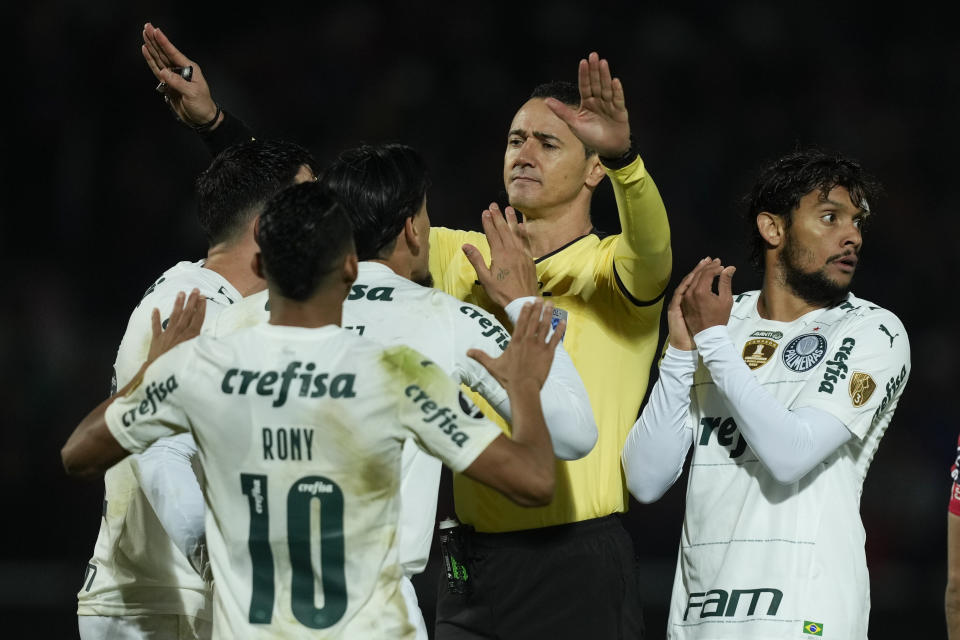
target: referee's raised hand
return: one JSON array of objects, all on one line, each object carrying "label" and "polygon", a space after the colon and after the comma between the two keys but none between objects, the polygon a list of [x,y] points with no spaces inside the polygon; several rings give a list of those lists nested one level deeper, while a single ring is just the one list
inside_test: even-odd
[{"label": "referee's raised hand", "polygon": [[629,151],[631,146],[630,127],[622,83],[618,78],[612,76],[608,61],[602,58],[595,52],[591,52],[588,57],[580,61],[578,69],[578,79],[581,101],[579,108],[575,109],[554,98],[546,98],[545,103],[557,116],[565,122],[586,147],[597,151],[601,157],[616,158]]},{"label": "referee's raised hand", "polygon": [[[222,119],[207,82],[199,65],[179,51],[159,28],[150,23],[145,23],[143,30],[143,41],[141,52],[150,70],[159,82],[158,89],[163,95],[166,103],[178,119],[191,126],[207,125],[210,130],[214,129]],[[173,70],[191,67],[189,80]]]},{"label": "referee's raised hand", "polygon": [[538,295],[538,286],[536,268],[525,236],[514,209],[508,205],[503,214],[496,203],[491,203],[490,207],[482,212],[482,225],[490,248],[491,262],[488,268],[479,249],[470,244],[463,245],[462,249],[475,270],[479,281],[492,301],[502,308],[517,298]]}]

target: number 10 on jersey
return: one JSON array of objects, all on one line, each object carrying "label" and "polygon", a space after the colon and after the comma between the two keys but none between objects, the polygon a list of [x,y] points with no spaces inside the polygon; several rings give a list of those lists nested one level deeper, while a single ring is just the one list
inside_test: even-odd
[{"label": "number 10 on jersey", "polygon": [[[291,610],[297,620],[308,628],[321,629],[334,625],[343,617],[347,606],[343,526],[343,493],[336,483],[322,476],[305,476],[294,482],[288,491],[286,508],[287,538],[291,571]],[[274,560],[269,537],[269,506],[266,475],[240,473],[242,493],[248,497],[250,516],[248,544],[252,567],[252,587],[248,621],[254,624],[267,624],[271,622],[275,596]],[[318,537],[320,549],[319,559],[324,605],[318,609],[315,605],[315,576],[311,559],[311,509],[313,500],[319,500],[320,512]]]}]

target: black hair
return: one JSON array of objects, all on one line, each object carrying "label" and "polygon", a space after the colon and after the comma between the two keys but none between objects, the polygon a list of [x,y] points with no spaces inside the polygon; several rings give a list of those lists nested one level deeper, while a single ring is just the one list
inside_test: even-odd
[{"label": "black hair", "polygon": [[581,100],[579,88],[577,84],[569,81],[550,81],[536,86],[529,97],[530,99],[551,97],[571,107],[579,107]]},{"label": "black hair", "polygon": [[317,165],[310,152],[295,143],[278,140],[250,140],[228,147],[220,152],[195,181],[198,198],[198,218],[211,246],[237,237],[260,212],[268,199],[282,189],[291,185],[303,165],[313,170]]},{"label": "black hair", "polygon": [[744,197],[746,220],[751,250],[751,263],[759,270],[764,270],[763,259],[766,244],[757,227],[756,218],[759,213],[766,212],[782,216],[788,229],[792,222],[792,214],[804,196],[816,190],[824,197],[835,187],[840,186],[848,189],[853,205],[862,209],[868,209],[882,192],[881,184],[872,176],[866,173],[858,162],[839,153],[815,148],[808,148],[791,152],[769,163],[761,169],[751,192]]},{"label": "black hair", "polygon": [[[573,82],[556,80],[554,81],[546,82],[536,86],[530,95],[528,99],[536,99],[553,98],[574,109],[579,108],[581,101],[579,86]],[[585,156],[589,158],[597,151],[584,145]]]},{"label": "black hair", "polygon": [[343,151],[334,162],[326,167],[319,181],[343,203],[350,216],[359,260],[389,257],[395,246],[395,242],[406,221],[420,210],[430,184],[425,163],[419,153],[411,147],[399,144],[365,145]]},{"label": "black hair", "polygon": [[353,251],[353,232],[348,213],[331,192],[318,183],[307,182],[289,187],[268,200],[258,222],[256,237],[261,253],[262,266],[269,284],[282,296],[303,302],[315,293],[325,277],[336,269],[346,255]]}]

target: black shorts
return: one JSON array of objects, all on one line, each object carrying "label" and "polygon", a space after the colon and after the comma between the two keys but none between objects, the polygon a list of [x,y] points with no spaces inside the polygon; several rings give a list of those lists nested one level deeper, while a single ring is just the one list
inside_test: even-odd
[{"label": "black shorts", "polygon": [[644,626],[639,591],[637,563],[631,539],[616,514],[606,517],[546,528],[494,534],[476,533],[468,529],[465,534],[468,580],[468,592],[463,594],[450,593],[445,576],[441,575],[437,606],[435,636],[437,640],[488,639],[513,640],[576,638],[582,640],[637,640],[643,638]]}]

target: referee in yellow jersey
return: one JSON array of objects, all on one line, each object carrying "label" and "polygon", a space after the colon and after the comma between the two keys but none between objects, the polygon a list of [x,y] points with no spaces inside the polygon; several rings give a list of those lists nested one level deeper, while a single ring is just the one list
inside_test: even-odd
[{"label": "referee in yellow jersey", "polygon": [[[629,501],[619,457],[627,434],[637,418],[658,341],[660,312],[671,269],[670,235],[665,208],[655,185],[632,144],[622,85],[610,72],[608,63],[593,52],[579,64],[578,84],[557,82],[539,86],[514,117],[508,132],[503,171],[510,204],[522,213],[529,252],[535,257],[541,292],[555,303],[555,315],[568,321],[564,344],[588,391],[600,435],[594,450],[581,460],[557,462],[555,497],[549,507],[521,508],[460,474],[454,476],[454,497],[467,557],[458,558],[453,591],[441,580],[435,628],[437,640],[561,638],[599,639],[643,637],[643,623],[633,542],[619,520]],[[160,30],[147,23],[142,52],[176,117],[196,130],[214,155],[227,144],[253,136],[244,123],[216,105],[199,65],[179,52]],[[478,284],[474,264],[491,261],[485,234],[432,227],[430,237],[430,269],[436,287],[506,318]],[[607,175],[614,186],[622,233],[607,236],[593,229],[590,214],[591,195]],[[475,403],[507,432],[509,428],[478,395]],[[191,82],[172,70],[191,68]],[[480,249],[468,257],[462,246],[467,243]]]},{"label": "referee in yellow jersey", "polygon": [[[600,436],[592,453],[577,461],[557,461],[556,494],[550,506],[524,509],[460,474],[454,475],[454,498],[458,517],[465,525],[466,581],[452,590],[441,580],[436,621],[436,639],[642,638],[643,626],[635,552],[618,515],[627,509],[628,497],[620,463],[620,452],[645,393],[658,339],[662,300],[671,272],[670,234],[665,209],[655,184],[632,145],[622,86],[611,74],[607,61],[593,53],[579,64],[579,84],[557,82],[539,86],[514,117],[508,132],[503,171],[510,204],[522,213],[531,255],[535,257],[542,295],[550,297],[567,326],[564,344],[588,390]],[[430,267],[436,288],[498,313],[480,285],[472,262],[491,261],[484,234],[433,227],[430,239]],[[622,229],[619,235],[603,235],[593,228],[590,213],[591,195],[607,175],[613,185]],[[474,400],[488,416],[494,412],[478,397]],[[476,246],[482,255],[462,250],[464,243]]]}]

